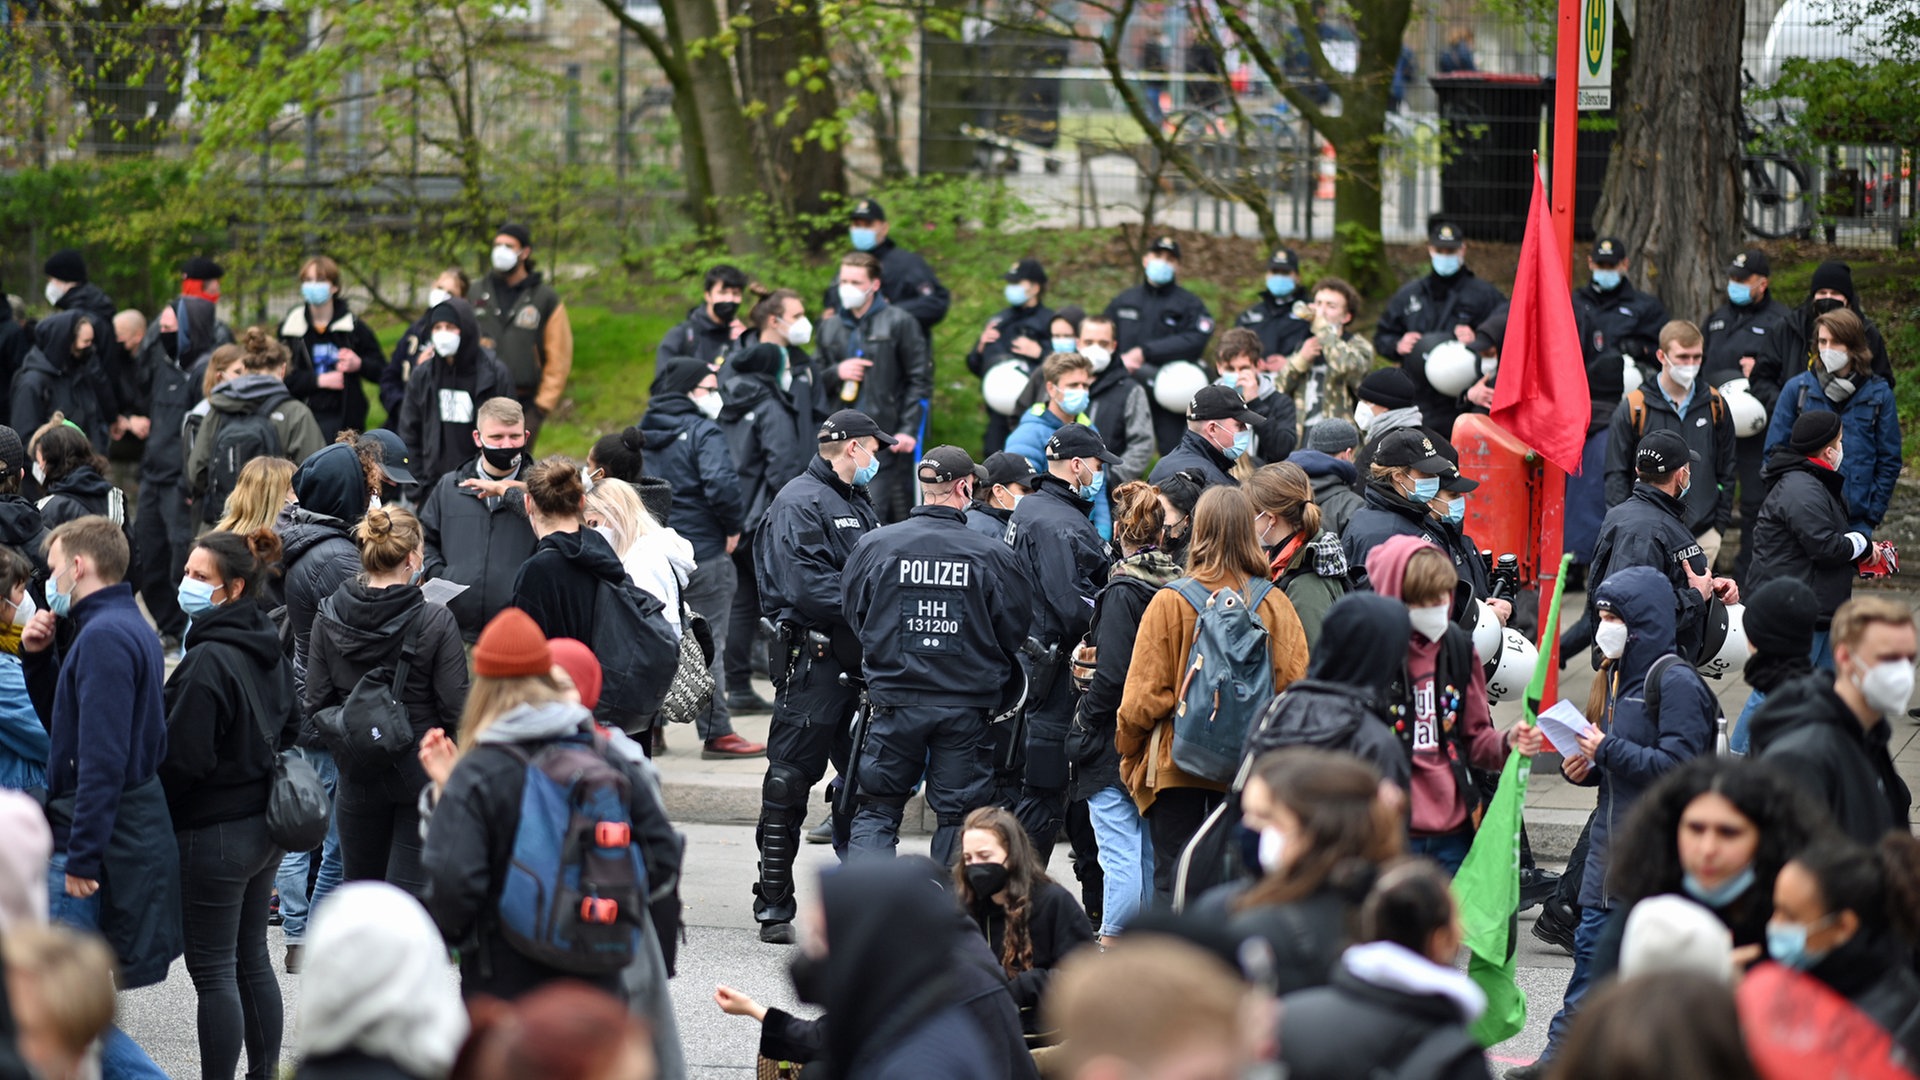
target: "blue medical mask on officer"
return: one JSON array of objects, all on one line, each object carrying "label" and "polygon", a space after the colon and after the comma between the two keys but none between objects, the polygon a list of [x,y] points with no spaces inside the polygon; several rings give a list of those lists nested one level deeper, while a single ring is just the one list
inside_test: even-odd
[{"label": "blue medical mask on officer", "polygon": [[1252,450],[1254,436],[1250,429],[1242,429],[1234,435],[1232,443],[1221,451],[1223,455],[1230,460],[1237,460]]},{"label": "blue medical mask on officer", "polygon": [[1592,281],[1595,287],[1602,291],[1610,291],[1618,288],[1622,280],[1622,275],[1618,270],[1610,269],[1594,269],[1592,273]]},{"label": "blue medical mask on officer", "polygon": [[862,444],[856,444],[861,452],[866,453],[869,457],[867,463],[856,468],[852,481],[853,486],[864,486],[868,484],[876,477],[880,467],[879,460],[876,453]]},{"label": "blue medical mask on officer", "polygon": [[1440,486],[1440,479],[1436,477],[1425,477],[1412,480],[1412,487],[1407,496],[1413,501],[1420,503],[1428,503],[1438,495]]},{"label": "blue medical mask on officer", "polygon": [[852,226],[849,230],[849,242],[855,250],[865,252],[873,250],[878,244],[878,231],[870,227]]},{"label": "blue medical mask on officer", "polygon": [[1105,473],[1097,465],[1091,466],[1091,476],[1085,483],[1076,485],[1076,493],[1085,500],[1092,501],[1105,489]]},{"label": "blue medical mask on officer", "polygon": [[1458,273],[1463,268],[1463,257],[1456,252],[1430,252],[1430,263],[1434,274],[1443,277],[1450,277]]},{"label": "blue medical mask on officer", "polygon": [[1458,525],[1464,521],[1465,503],[1464,495],[1444,504],[1444,521]]},{"label": "blue medical mask on officer", "polygon": [[1729,299],[1734,305],[1741,306],[1749,305],[1753,300],[1753,292],[1751,287],[1743,281],[1730,281],[1727,287],[1727,292]]},{"label": "blue medical mask on officer", "polygon": [[1175,265],[1171,260],[1158,256],[1149,256],[1145,263],[1145,278],[1151,284],[1157,286],[1163,286],[1173,281],[1176,273]]},{"label": "blue medical mask on officer", "polygon": [[1266,290],[1274,297],[1283,299],[1293,294],[1297,287],[1297,281],[1293,276],[1281,274],[1269,274],[1266,278]]},{"label": "blue medical mask on officer", "polygon": [[1009,307],[1022,307],[1028,302],[1030,295],[1027,285],[1023,281],[1005,284],[1003,291],[1004,299]]}]

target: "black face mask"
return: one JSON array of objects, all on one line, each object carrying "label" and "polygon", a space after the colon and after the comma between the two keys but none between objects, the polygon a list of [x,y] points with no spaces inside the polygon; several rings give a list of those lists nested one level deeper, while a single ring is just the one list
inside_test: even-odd
[{"label": "black face mask", "polygon": [[76,368],[83,367],[92,361],[95,349],[90,346],[74,353],[72,357],[72,366]]},{"label": "black face mask", "polygon": [[828,994],[827,961],[823,958],[815,958],[801,951],[789,963],[789,975],[797,997],[803,1003],[825,1006]]},{"label": "black face mask", "polygon": [[734,301],[720,301],[712,303],[712,311],[716,321],[724,325],[730,323],[738,312],[741,303]]},{"label": "black face mask", "polygon": [[1813,309],[1817,316],[1847,307],[1846,301],[1840,298],[1826,297],[1813,300]]},{"label": "black face mask", "polygon": [[170,333],[162,331],[158,336],[158,341],[166,355],[171,359],[178,359],[179,347],[178,332]]},{"label": "black face mask", "polygon": [[977,900],[989,900],[1007,886],[1009,873],[1005,865],[997,863],[977,863],[965,866],[964,873],[969,889]]},{"label": "black face mask", "polygon": [[1183,527],[1177,534],[1170,530],[1163,529],[1161,550],[1178,563],[1184,565],[1186,559],[1189,539],[1188,528]]},{"label": "black face mask", "polygon": [[509,471],[520,463],[524,447],[508,447],[504,448],[483,446],[480,451],[489,467],[498,471]]}]

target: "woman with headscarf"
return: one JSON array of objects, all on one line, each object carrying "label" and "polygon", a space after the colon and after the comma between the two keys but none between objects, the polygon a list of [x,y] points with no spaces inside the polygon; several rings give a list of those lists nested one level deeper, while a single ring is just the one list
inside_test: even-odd
[{"label": "woman with headscarf", "polygon": [[445,944],[420,902],[392,884],[362,881],[341,886],[320,910],[311,930],[312,960],[302,976],[296,1045],[300,1059],[294,1080],[439,1080],[446,1076],[468,1033],[468,1018],[456,983],[449,976]]}]

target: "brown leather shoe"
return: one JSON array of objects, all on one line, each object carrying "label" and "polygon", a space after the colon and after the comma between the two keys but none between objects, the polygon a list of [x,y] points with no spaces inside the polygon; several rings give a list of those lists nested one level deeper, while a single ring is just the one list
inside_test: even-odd
[{"label": "brown leather shoe", "polygon": [[754,743],[735,733],[730,734],[708,741],[704,744],[701,756],[707,760],[757,758],[766,756],[766,746],[762,743]]}]

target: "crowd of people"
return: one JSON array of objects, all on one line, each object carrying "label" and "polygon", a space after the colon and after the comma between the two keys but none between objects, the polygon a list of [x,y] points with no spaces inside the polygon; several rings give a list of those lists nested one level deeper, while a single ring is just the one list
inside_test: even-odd
[{"label": "crowd of people", "polygon": [[[346,306],[339,266],[318,256],[299,270],[300,305],[274,330],[217,323],[218,265],[196,259],[153,326],[105,300],[75,251],[48,260],[51,302],[17,363],[0,444],[0,783],[0,926],[16,1075],[142,1077],[159,1070],[113,1022],[112,991],[156,984],[181,956],[195,988],[202,1077],[276,1074],[284,1016],[268,925],[302,986],[296,1075],[318,1077],[685,1076],[669,986],[678,958],[684,840],[669,821],[655,764],[672,722],[693,722],[705,757],[765,757],[752,910],[761,942],[790,947],[794,993],[825,1014],[808,1020],[721,986],[717,1007],[758,1021],[765,1062],[829,1076],[1236,1077],[1265,1062],[1302,1077],[1489,1076],[1453,888],[1509,757],[1547,749],[1534,723],[1495,726],[1507,640],[1541,627],[1465,529],[1467,500],[1500,498],[1461,470],[1454,421],[1491,405],[1507,302],[1465,266],[1465,238],[1444,222],[1430,233],[1431,271],[1394,294],[1371,337],[1354,330],[1358,294],[1274,252],[1258,299],[1225,331],[1179,282],[1180,244],[1154,240],[1134,285],[1100,311],[1051,303],[1046,268],[1025,258],[1004,273],[1004,301],[967,353],[991,413],[983,454],[934,442],[932,337],[950,293],[864,199],[814,325],[805,293],[711,268],[699,303],[660,345],[645,413],[577,459],[533,453],[542,422],[563,396],[572,347],[564,305],[531,265],[528,230],[502,225],[480,283],[448,269],[391,356]],[[1626,284],[1627,246],[1602,238],[1576,303],[1593,407],[1588,473],[1568,491],[1569,543],[1591,587],[1562,645],[1595,668],[1584,735],[1559,749],[1561,773],[1598,797],[1564,875],[1536,867],[1523,833],[1515,909],[1541,908],[1532,932],[1575,958],[1545,1054],[1508,1076],[1757,1075],[1766,1037],[1750,994],[1826,1004],[1890,1067],[1920,1068],[1920,850],[1889,740],[1914,691],[1914,613],[1852,583],[1891,557],[1874,539],[1901,450],[1885,353],[1840,264],[1823,265],[1805,311],[1768,315],[1766,254],[1742,252],[1729,269],[1729,305],[1697,329]],[[1744,593],[1749,701],[1719,756],[1720,705],[1702,674]],[[930,859],[895,856],[916,793],[931,817]],[[795,858],[816,835],[844,862],[802,890]],[[769,711],[765,745],[734,732],[732,714]],[[1684,1017],[1648,1016],[1647,999],[1695,1002]],[[1740,556],[1720,557],[1739,491]],[[1048,873],[1064,837],[1075,882]],[[390,426],[367,430],[372,383]]]}]

